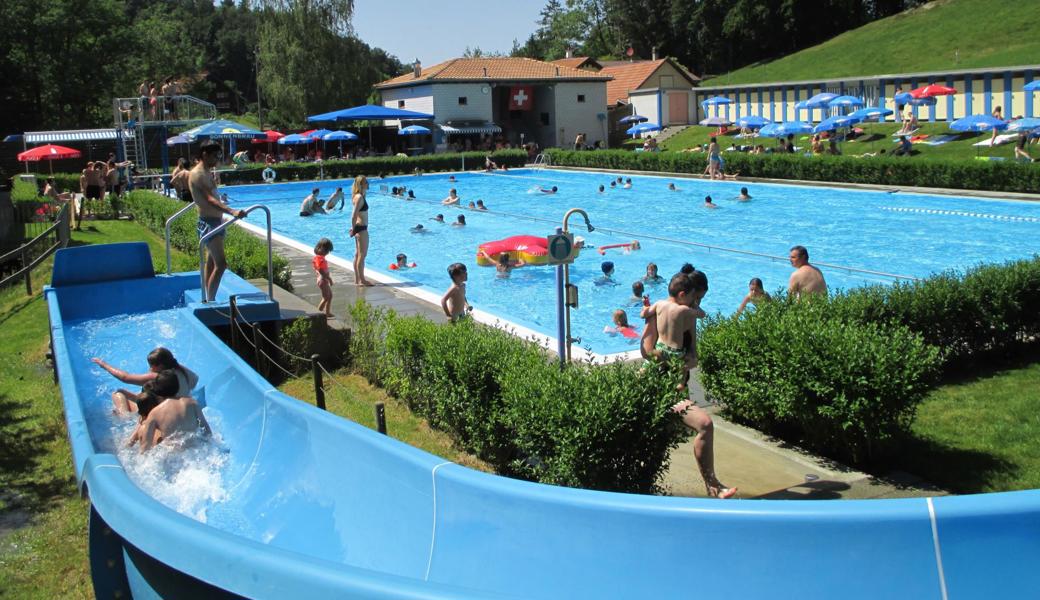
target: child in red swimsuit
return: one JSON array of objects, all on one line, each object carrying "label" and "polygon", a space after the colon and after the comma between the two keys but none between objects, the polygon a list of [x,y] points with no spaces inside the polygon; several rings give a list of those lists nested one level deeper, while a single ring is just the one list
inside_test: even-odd
[{"label": "child in red swimsuit", "polygon": [[321,292],[322,298],[317,308],[321,311],[328,317],[332,317],[331,309],[332,289],[333,282],[329,271],[326,257],[333,249],[333,243],[327,238],[321,238],[314,248],[315,255],[312,261],[312,265],[317,275],[317,284]]}]

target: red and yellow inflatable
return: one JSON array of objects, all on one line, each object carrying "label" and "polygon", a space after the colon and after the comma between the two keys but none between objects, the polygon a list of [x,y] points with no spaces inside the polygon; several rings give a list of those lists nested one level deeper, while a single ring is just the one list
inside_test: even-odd
[{"label": "red and yellow inflatable", "polygon": [[547,264],[549,260],[548,256],[547,241],[545,237],[526,235],[519,235],[495,241],[485,242],[478,247],[477,258],[477,264],[481,266],[493,266],[497,265],[502,255],[506,254],[511,262],[522,261],[528,265],[540,265]]}]

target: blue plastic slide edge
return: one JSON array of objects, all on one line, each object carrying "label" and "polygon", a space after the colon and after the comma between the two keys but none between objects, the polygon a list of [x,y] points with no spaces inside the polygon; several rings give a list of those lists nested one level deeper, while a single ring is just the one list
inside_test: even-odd
[{"label": "blue plastic slide edge", "polygon": [[151,278],[155,275],[149,248],[146,242],[129,242],[64,248],[56,251],[51,285],[55,287],[128,279]]}]

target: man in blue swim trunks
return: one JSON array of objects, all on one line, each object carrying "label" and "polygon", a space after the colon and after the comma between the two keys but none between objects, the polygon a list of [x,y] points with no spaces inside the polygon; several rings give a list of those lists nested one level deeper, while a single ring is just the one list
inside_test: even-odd
[{"label": "man in blue swim trunks", "polygon": [[[197,205],[199,213],[198,228],[200,239],[221,225],[225,213],[237,218],[246,218],[245,211],[234,209],[221,202],[217,191],[212,169],[216,166],[222,155],[221,145],[211,141],[203,144],[200,150],[201,160],[191,171],[189,177],[189,187],[193,201]],[[205,299],[214,299],[223,273],[226,269],[226,260],[224,252],[224,231],[207,240],[208,257],[204,272],[204,281],[206,282]]]}]

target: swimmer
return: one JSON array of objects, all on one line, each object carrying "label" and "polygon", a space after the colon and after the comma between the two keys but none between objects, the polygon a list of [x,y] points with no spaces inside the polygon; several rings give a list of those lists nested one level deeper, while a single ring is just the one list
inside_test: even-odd
[{"label": "swimmer", "polygon": [[326,210],[330,211],[337,208],[338,205],[339,210],[343,210],[344,202],[343,203],[344,193],[342,187],[337,187],[334,193],[330,196],[325,205]]},{"label": "swimmer", "polygon": [[478,199],[476,203],[476,210],[481,211],[486,211],[488,210],[486,206],[484,204],[483,200],[479,199]]},{"label": "swimmer", "polygon": [[665,279],[658,274],[658,266],[653,262],[648,262],[646,269],[646,274],[642,279],[643,282],[653,285],[661,284]]},{"label": "swimmer", "polygon": [[208,437],[212,432],[197,402],[192,397],[176,397],[173,386],[164,386],[161,377],[147,384],[138,399],[137,403],[140,422],[127,443],[127,447],[131,447],[136,443],[140,443],[140,450],[144,452],[176,434],[192,434],[200,430]]},{"label": "swimmer", "polygon": [[[140,374],[132,374],[114,367],[98,357],[91,358],[93,362],[124,383],[132,385],[143,385],[154,380],[159,372],[170,370],[175,374],[178,382],[177,396],[190,396],[199,379],[194,372],[178,363],[171,351],[163,347],[157,347],[146,356],[150,371]],[[115,413],[128,413],[136,411],[136,406],[129,400],[137,394],[121,388],[111,395]]]},{"label": "swimmer", "polygon": [[714,209],[718,208],[718,205],[714,204],[710,195],[709,195],[705,197],[704,206],[706,208]]},{"label": "swimmer", "polygon": [[396,262],[390,266],[390,270],[402,270],[409,269],[417,267],[417,264],[414,262],[410,263],[408,262],[406,254],[402,253],[396,254]]},{"label": "swimmer", "polygon": [[452,223],[451,226],[454,227],[462,227],[466,226],[466,222],[465,217],[464,215],[458,215],[456,222]]},{"label": "swimmer", "polygon": [[753,198],[748,194],[748,188],[743,186],[740,190],[740,194],[737,198],[737,201],[744,202],[749,201]]},{"label": "swimmer", "polygon": [[471,200],[468,204],[467,208],[471,210],[476,210],[476,204],[472,201]]},{"label": "swimmer", "polygon": [[610,183],[610,187],[613,189],[616,189],[617,183],[617,182],[612,180]]},{"label": "swimmer", "polygon": [[445,222],[443,214],[438,214],[434,217],[430,219],[433,221],[439,223],[443,223]]},{"label": "swimmer", "polygon": [[764,290],[763,283],[760,278],[755,277],[750,280],[748,287],[749,291],[736,311],[735,316],[739,316],[746,308],[748,304],[752,304],[756,305],[762,301],[770,300],[771,296]]},{"label": "swimmer", "polygon": [[504,252],[499,255],[498,261],[496,265],[497,277],[502,278],[508,278],[512,269],[525,266],[525,262],[521,260],[511,261],[508,252]]},{"label": "swimmer", "polygon": [[414,234],[425,234],[429,231],[421,224],[417,224],[408,230]]},{"label": "swimmer", "polygon": [[407,195],[407,200],[412,200],[416,199],[416,197],[413,190],[408,190]]},{"label": "swimmer", "polygon": [[420,177],[418,176],[422,176],[423,172],[420,168],[416,167],[413,172],[415,176]]},{"label": "swimmer", "polygon": [[461,199],[457,196],[457,192],[455,188],[449,190],[449,194],[446,198],[442,200],[442,205],[457,205],[460,203]]},{"label": "swimmer", "polygon": [[540,187],[539,190],[540,192],[546,194],[553,194],[557,193],[558,189],[557,186],[551,186],[553,187],[546,189],[548,188]]},{"label": "swimmer", "polygon": [[391,188],[391,195],[394,196],[400,196],[398,186],[397,188],[396,186]]},{"label": "swimmer", "polygon": [[617,183],[620,184],[624,183],[624,180],[622,176],[618,176],[616,180]]},{"label": "swimmer", "polygon": [[601,183],[598,187],[598,192],[600,193],[604,193],[605,191],[605,186],[602,184]]},{"label": "swimmer", "polygon": [[629,178],[627,178],[623,186],[624,189],[631,189],[632,187],[632,180]]},{"label": "swimmer", "polygon": [[645,287],[643,281],[640,280],[633,283],[631,287],[632,293],[632,297],[627,301],[626,305],[637,306],[642,304],[645,291]]},{"label": "swimmer", "polygon": [[624,310],[618,309],[612,313],[613,328],[609,325],[604,328],[604,333],[611,335],[621,334],[622,336],[633,340],[639,336],[639,332],[628,323],[627,314]]},{"label": "swimmer", "polygon": [[601,265],[602,276],[596,279],[593,283],[597,286],[616,286],[617,282],[613,279],[614,269],[614,263],[611,261],[603,261]]},{"label": "swimmer", "polygon": [[677,187],[674,183],[669,183],[668,187],[669,191],[681,191],[681,189]]},{"label": "swimmer", "polygon": [[448,179],[449,182],[455,182],[457,181],[454,175],[450,175]]},{"label": "swimmer", "polygon": [[696,270],[692,264],[687,262],[682,265],[679,272],[688,275],[692,275]]},{"label": "swimmer", "polygon": [[580,249],[585,248],[586,244],[585,243],[585,238],[581,236],[575,236],[574,240],[574,244],[573,249]]}]

